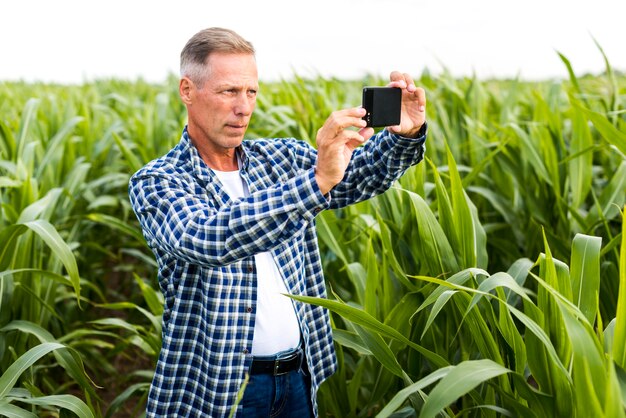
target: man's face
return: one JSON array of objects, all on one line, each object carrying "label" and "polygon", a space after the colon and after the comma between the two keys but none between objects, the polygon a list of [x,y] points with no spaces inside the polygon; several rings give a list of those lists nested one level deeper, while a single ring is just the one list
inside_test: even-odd
[{"label": "man's face", "polygon": [[214,53],[209,56],[207,66],[208,76],[202,87],[194,85],[190,88],[190,101],[186,102],[188,111],[188,130],[191,138],[198,148],[202,149],[207,153],[223,154],[240,145],[243,139],[256,103],[256,97],[258,89],[258,76],[256,62],[254,56],[250,54],[238,54]]}]

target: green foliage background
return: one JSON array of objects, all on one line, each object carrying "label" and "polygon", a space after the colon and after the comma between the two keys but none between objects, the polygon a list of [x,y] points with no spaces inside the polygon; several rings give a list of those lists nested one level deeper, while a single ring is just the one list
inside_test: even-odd
[{"label": "green foliage background", "polygon": [[[559,417],[585,416],[624,417],[626,400],[626,257],[623,218],[626,188],[626,76],[614,73],[608,61],[603,75],[577,77],[567,58],[561,57],[570,78],[560,81],[481,80],[423,73],[416,82],[427,90],[429,132],[426,160],[413,168],[386,194],[340,211],[324,213],[316,219],[330,299],[299,298],[331,309],[341,369],[320,390],[321,416],[352,417],[378,416]],[[76,86],[16,83],[0,83],[0,416],[141,416],[160,344],[162,301],[156,282],[156,266],[129,206],[126,187],[130,175],[147,161],[164,153],[178,141],[186,114],[177,94],[176,78],[156,86],[140,81],[103,80]],[[249,137],[293,136],[313,143],[318,128],[333,110],[359,105],[362,85],[383,85],[387,82],[372,76],[362,80],[306,79],[296,77],[288,81],[262,84]]]}]

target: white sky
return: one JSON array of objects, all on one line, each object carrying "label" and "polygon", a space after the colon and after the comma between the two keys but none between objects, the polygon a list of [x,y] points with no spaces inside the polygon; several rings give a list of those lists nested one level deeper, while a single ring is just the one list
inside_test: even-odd
[{"label": "white sky", "polygon": [[601,45],[615,70],[626,71],[626,0],[527,0],[523,1],[487,0],[311,0],[307,1],[287,0],[123,0],[96,1],[82,0],[5,0],[0,3],[0,80],[47,81],[77,83],[102,77],[137,78],[158,82],[165,80],[167,74],[177,72],[180,51],[189,37],[202,28],[216,25],[233,29],[255,44],[261,80],[289,78],[295,72],[301,76],[320,75],[339,78],[360,77],[368,73],[387,75],[391,70],[405,71],[418,78],[425,67],[437,75],[445,66],[455,77],[476,74],[480,77],[520,77],[524,79],[567,77],[567,72],[556,51],[563,53],[571,62],[577,75],[602,72],[605,68],[603,58],[593,39]]}]

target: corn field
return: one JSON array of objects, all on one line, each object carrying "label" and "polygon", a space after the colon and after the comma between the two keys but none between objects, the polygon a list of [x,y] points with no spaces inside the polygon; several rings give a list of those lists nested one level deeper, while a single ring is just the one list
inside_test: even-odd
[{"label": "corn field", "polygon": [[[325,211],[316,221],[330,298],[296,297],[302,301],[327,307],[331,312],[340,370],[322,386],[319,401],[321,417],[626,417],[626,237],[623,219],[626,200],[626,77],[613,71],[607,58],[605,74],[580,76],[563,55],[564,81],[481,80],[423,73],[416,82],[427,90],[429,133],[426,157],[383,195],[340,211]],[[178,141],[187,116],[179,97],[175,77],[159,85],[138,81],[103,80],[71,86],[13,82],[0,85],[0,416],[15,417],[141,417],[161,342],[162,299],[156,280],[156,266],[127,200],[128,177],[149,160],[165,153]],[[362,80],[310,79],[295,77],[289,81],[262,83],[248,137],[296,137],[313,143],[318,128],[333,110],[360,104],[361,86],[387,84],[373,75]]]}]

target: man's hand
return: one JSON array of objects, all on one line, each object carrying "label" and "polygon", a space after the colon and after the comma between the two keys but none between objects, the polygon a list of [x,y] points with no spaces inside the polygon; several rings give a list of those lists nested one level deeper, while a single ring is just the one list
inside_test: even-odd
[{"label": "man's hand", "polygon": [[398,87],[402,89],[402,98],[401,123],[400,125],[388,127],[391,132],[410,138],[415,138],[419,130],[425,122],[425,114],[426,98],[424,88],[416,87],[412,78],[409,74],[393,71],[390,75],[390,80],[389,87]]},{"label": "man's hand", "polygon": [[[362,119],[366,112],[365,109],[359,107],[341,110],[333,112],[317,133],[316,140],[318,151],[317,164],[315,178],[323,194],[327,194],[333,187],[341,181],[350,161],[353,151],[371,137],[374,133],[373,128],[366,128],[366,122]],[[357,128],[358,130],[348,129]]]}]

